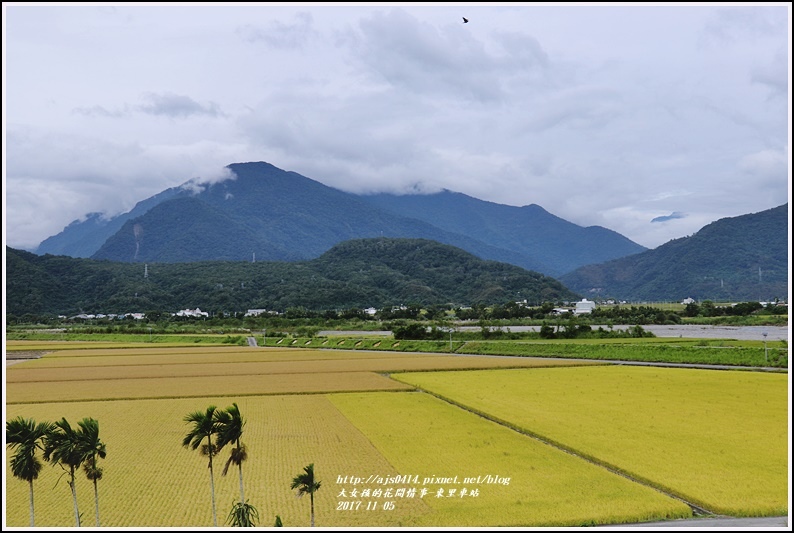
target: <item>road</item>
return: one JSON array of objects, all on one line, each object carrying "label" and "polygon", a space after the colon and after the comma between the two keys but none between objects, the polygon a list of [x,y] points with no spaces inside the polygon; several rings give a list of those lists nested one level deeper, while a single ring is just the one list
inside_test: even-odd
[{"label": "road", "polygon": [[755,528],[759,528],[775,530],[779,529],[788,531],[792,530],[788,527],[789,521],[789,517],[784,516],[780,517],[764,517],[742,518],[721,517],[711,518],[689,519],[675,520],[656,522],[651,522],[636,524],[628,524],[617,526],[602,526],[606,527],[629,528],[639,527],[660,528],[666,529],[673,528],[715,528],[719,529],[732,528],[750,529]]}]

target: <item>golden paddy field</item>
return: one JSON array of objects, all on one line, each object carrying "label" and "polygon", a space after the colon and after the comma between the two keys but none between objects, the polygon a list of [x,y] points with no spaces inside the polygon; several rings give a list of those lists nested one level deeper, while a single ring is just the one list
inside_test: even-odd
[{"label": "golden paddy field", "polygon": [[551,369],[453,373],[404,374],[392,377],[450,399],[455,402],[614,467],[715,512],[738,516],[787,515],[788,431],[788,378],[787,374],[628,366],[610,366],[569,369],[561,373]]},{"label": "golden paddy field", "polygon": [[[20,415],[38,420],[97,418],[108,453],[99,490],[102,527],[203,527],[212,525],[208,460],[180,445],[189,428],[182,417],[213,404],[223,409],[236,402],[247,422],[243,439],[250,457],[243,465],[245,497],[260,510],[260,526],[272,526],[276,514],[286,526],[309,526],[309,497],[297,498],[289,487],[292,478],[311,462],[322,485],[315,497],[316,526],[357,526],[568,526],[625,523],[691,516],[691,510],[676,497],[696,498],[702,491],[714,494],[714,503],[739,498],[737,514],[785,514],[786,480],[786,421],[776,430],[786,412],[786,377],[744,372],[701,371],[697,380],[676,369],[642,369],[527,358],[486,357],[283,348],[211,347],[62,350],[6,368],[6,420]],[[37,527],[73,527],[71,495],[60,468],[47,463],[34,483]],[[6,456],[6,526],[23,527],[29,525],[28,484],[11,476],[8,452]],[[240,494],[237,470],[220,475],[228,450],[216,458],[215,483],[219,526]],[[766,451],[757,453],[754,460],[704,461],[714,454],[740,458],[747,451],[740,439],[719,441],[729,424],[741,424],[743,438],[764,439]],[[84,526],[94,526],[93,485],[79,472],[77,491]],[[638,482],[515,430],[540,436],[634,475]],[[754,500],[741,492],[717,491],[721,479],[732,485],[766,486]],[[677,455],[668,467],[662,460],[642,462],[634,447],[645,447],[649,454]],[[652,385],[671,392],[639,401]],[[459,406],[469,406],[505,423],[495,423]],[[704,419],[687,419],[684,403]],[[452,401],[416,391],[417,385]],[[632,370],[653,370],[654,376],[627,372]],[[610,388],[622,401],[605,398]],[[640,413],[652,416],[655,432]],[[720,405],[731,405],[729,421]],[[723,428],[712,435],[707,428]]]}]

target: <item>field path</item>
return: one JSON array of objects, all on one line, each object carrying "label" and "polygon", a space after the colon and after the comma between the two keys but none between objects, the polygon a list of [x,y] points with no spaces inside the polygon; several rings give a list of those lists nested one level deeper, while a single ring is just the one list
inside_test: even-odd
[{"label": "field path", "polygon": [[10,366],[17,363],[22,362],[33,359],[37,359],[50,352],[40,351],[19,351],[15,352],[9,352],[5,354],[6,363],[6,367]]}]

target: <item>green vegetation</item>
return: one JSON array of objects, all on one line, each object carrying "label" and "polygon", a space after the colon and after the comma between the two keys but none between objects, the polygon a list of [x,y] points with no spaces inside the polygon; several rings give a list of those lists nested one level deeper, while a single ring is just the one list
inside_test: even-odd
[{"label": "green vegetation", "polygon": [[258,509],[247,501],[243,502],[235,502],[227,518],[227,522],[226,523],[234,527],[255,527],[259,519]]},{"label": "green vegetation", "polygon": [[77,423],[80,427],[80,437],[81,445],[84,457],[83,464],[83,468],[87,478],[92,481],[94,489],[96,527],[100,527],[99,498],[97,481],[103,478],[103,468],[98,466],[97,459],[104,459],[106,456],[106,447],[99,437],[99,422],[92,418],[86,418]]},{"label": "green vegetation", "polygon": [[38,451],[43,451],[43,440],[51,430],[52,426],[49,422],[37,423],[32,419],[19,416],[6,422],[6,447],[16,450],[10,464],[12,472],[15,477],[28,482],[29,488],[30,528],[34,527],[34,502],[33,481],[37,479],[41,471],[43,465],[36,455]]},{"label": "green vegetation", "polygon": [[240,497],[239,505],[245,510],[247,501],[244,495],[244,490],[242,464],[248,457],[246,446],[241,442],[245,421],[241,414],[237,403],[234,403],[225,410],[216,413],[217,434],[216,445],[219,451],[227,444],[234,444],[221,475],[226,475],[231,464],[238,466],[239,477]]},{"label": "green vegetation", "polygon": [[242,313],[249,309],[266,309],[285,312],[290,308],[305,308],[322,311],[340,309],[397,306],[413,303],[424,305],[445,305],[449,302],[465,305],[477,303],[488,305],[513,299],[516,295],[533,302],[577,299],[577,295],[552,278],[505,263],[486,261],[455,247],[421,239],[369,239],[344,243],[309,261],[291,263],[234,261],[141,264],[90,260],[48,255],[41,256],[7,248],[6,304],[8,313],[18,318],[27,315],[73,316],[83,312],[97,313],[166,312],[199,308],[214,315]]},{"label": "green vegetation", "polygon": [[706,226],[692,236],[672,240],[654,249],[606,262],[583,266],[558,278],[573,291],[588,294],[590,290],[597,290],[600,297],[605,298],[653,301],[688,297],[698,300],[737,301],[759,298],[771,300],[787,298],[790,274],[788,232],[789,222],[788,204],[756,213],[718,220]]},{"label": "green vegetation", "polygon": [[43,453],[44,459],[58,465],[70,475],[67,481],[71,493],[76,527],[81,527],[81,513],[79,512],[75,476],[77,470],[83,465],[87,479],[93,482],[96,520],[96,526],[100,527],[98,490],[97,481],[102,478],[103,469],[97,466],[97,458],[106,458],[106,447],[99,437],[99,426],[97,421],[92,418],[84,418],[78,422],[78,428],[72,428],[65,417],[49,426],[43,436]]},{"label": "green vegetation", "polygon": [[314,464],[312,463],[304,467],[303,473],[299,474],[293,478],[290,488],[294,490],[297,489],[297,494],[299,497],[309,493],[310,499],[310,521],[311,527],[315,527],[314,493],[321,487],[321,481],[315,479]]},{"label": "green vegetation", "polygon": [[577,359],[698,364],[762,367],[772,367],[784,369],[788,367],[788,343],[781,341],[768,343],[766,351],[761,341],[734,341],[691,339],[639,339],[635,342],[627,342],[634,339],[617,339],[573,341],[463,341],[456,339],[451,342],[446,340],[402,340],[348,337],[325,337],[285,339],[279,346],[298,348],[316,348],[354,350],[365,350],[517,356],[528,357],[571,358]]}]

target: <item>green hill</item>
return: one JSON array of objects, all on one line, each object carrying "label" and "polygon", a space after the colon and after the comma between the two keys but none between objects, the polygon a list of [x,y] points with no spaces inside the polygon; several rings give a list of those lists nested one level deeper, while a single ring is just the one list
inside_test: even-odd
[{"label": "green hill", "polygon": [[688,297],[700,300],[708,299],[716,301],[756,301],[787,300],[790,271],[788,260],[788,203],[778,207],[757,213],[721,219],[706,226],[692,236],[674,240],[652,250],[604,263],[585,266],[559,278],[568,287],[591,298],[595,296],[636,300],[681,300]]},{"label": "green hill", "polygon": [[335,246],[316,259],[300,262],[250,261],[209,261],[185,263],[129,263],[34,254],[7,247],[6,307],[9,314],[54,314],[147,312],[155,310],[168,312],[197,307],[207,311],[242,312],[255,307],[283,311],[291,307],[303,307],[314,310],[383,307],[398,305],[463,305],[504,303],[521,299],[534,303],[546,301],[573,300],[580,298],[555,279],[510,264],[484,260],[455,247],[424,239],[373,238],[346,241]]}]

